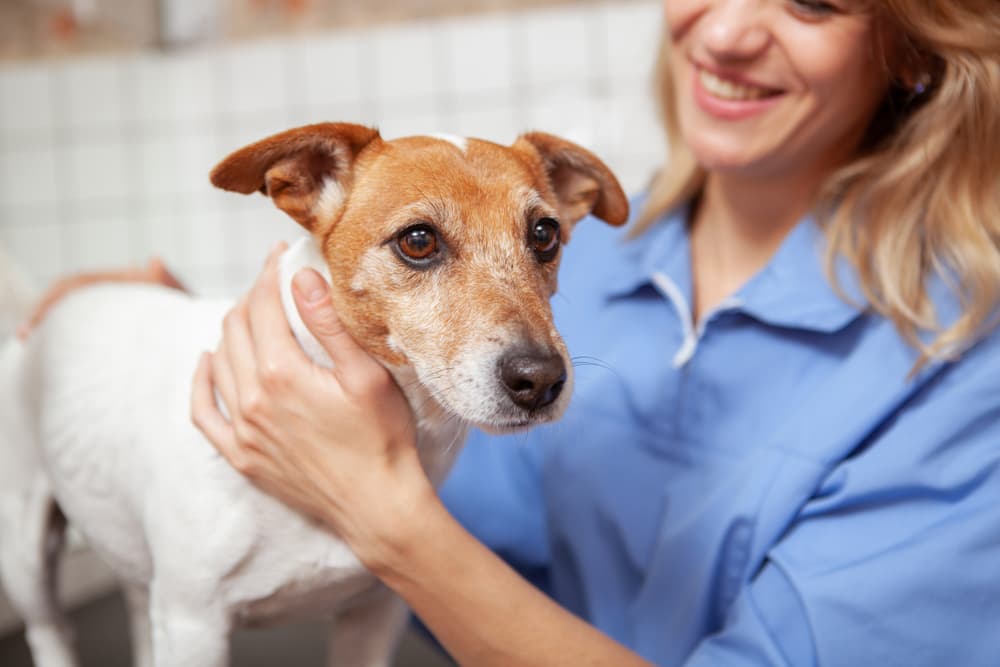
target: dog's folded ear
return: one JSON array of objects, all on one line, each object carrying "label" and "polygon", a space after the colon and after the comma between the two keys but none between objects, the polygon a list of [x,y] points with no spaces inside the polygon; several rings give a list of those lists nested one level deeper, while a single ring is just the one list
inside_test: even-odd
[{"label": "dog's folded ear", "polygon": [[558,204],[560,218],[566,223],[573,224],[586,215],[591,214],[614,226],[620,226],[627,221],[629,213],[628,201],[617,179],[607,166],[591,152],[562,138],[542,132],[530,132],[521,135],[513,145],[515,149],[530,151],[539,156]]},{"label": "dog's folded ear", "polygon": [[238,150],[227,157],[212,170],[210,177],[212,184],[222,189],[247,194],[259,191],[271,197],[275,204],[308,230],[315,231],[322,222],[333,218],[343,203],[345,195],[350,186],[353,166],[356,158],[366,146],[381,140],[377,130],[365,126],[347,123],[321,123],[293,129],[272,136]]}]

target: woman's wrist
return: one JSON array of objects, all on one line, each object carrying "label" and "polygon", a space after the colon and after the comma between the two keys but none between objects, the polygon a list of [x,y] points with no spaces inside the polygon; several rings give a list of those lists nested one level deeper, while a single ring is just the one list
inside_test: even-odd
[{"label": "woman's wrist", "polygon": [[445,510],[434,490],[428,482],[425,489],[406,496],[397,496],[402,502],[395,509],[385,508],[380,519],[374,524],[366,539],[359,541],[356,553],[366,568],[386,583],[390,583],[405,572],[407,563],[412,563],[414,557],[431,532],[428,528],[430,518]]},{"label": "woman's wrist", "polygon": [[[440,547],[439,540],[447,540],[450,524],[458,525],[440,499],[434,487],[428,482],[423,489],[414,489],[411,497],[394,510],[386,509],[384,513],[385,521],[379,531],[379,537],[369,541],[358,555],[365,567],[391,588],[398,590],[402,586],[410,586],[415,579],[422,579],[421,570],[426,560],[435,558],[434,550]],[[399,494],[395,497],[400,501],[404,501],[405,495]]]},{"label": "woman's wrist", "polygon": [[391,576],[404,566],[414,549],[426,535],[427,520],[440,511],[446,511],[420,464],[415,448],[408,448],[380,474],[369,476],[366,482],[357,487],[364,495],[348,505],[354,508],[364,507],[362,512],[352,511],[349,516],[324,517],[326,521],[349,545],[367,569],[380,577]]}]

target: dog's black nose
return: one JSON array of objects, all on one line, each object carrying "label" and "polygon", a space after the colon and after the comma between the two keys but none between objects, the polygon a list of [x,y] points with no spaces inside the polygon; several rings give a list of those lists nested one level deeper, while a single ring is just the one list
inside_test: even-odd
[{"label": "dog's black nose", "polygon": [[566,368],[562,357],[558,354],[540,350],[534,351],[522,350],[505,355],[499,362],[499,375],[505,390],[516,405],[531,411],[547,406],[556,400],[564,387],[567,377]]}]

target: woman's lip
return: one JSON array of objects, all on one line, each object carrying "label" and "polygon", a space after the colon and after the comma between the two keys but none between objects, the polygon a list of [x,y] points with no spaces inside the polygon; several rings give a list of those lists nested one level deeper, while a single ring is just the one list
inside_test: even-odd
[{"label": "woman's lip", "polygon": [[696,70],[704,70],[717,77],[740,85],[765,90],[772,94],[782,93],[781,89],[762,84],[737,72],[730,71],[707,63],[696,60],[691,60],[692,67]]},{"label": "woman's lip", "polygon": [[[693,96],[696,103],[701,110],[716,118],[733,121],[746,119],[764,112],[772,107],[783,97],[783,93],[777,91],[773,94],[758,99],[740,100],[731,100],[718,97],[706,90],[700,81],[699,66],[695,65],[692,69],[692,80]],[[772,89],[729,76],[722,77],[742,85],[753,86],[767,90]],[[711,69],[706,68],[711,73],[721,77]]]}]

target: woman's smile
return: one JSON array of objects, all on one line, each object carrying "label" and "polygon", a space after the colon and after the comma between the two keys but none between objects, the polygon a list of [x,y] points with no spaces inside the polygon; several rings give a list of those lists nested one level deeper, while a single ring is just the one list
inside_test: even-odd
[{"label": "woman's smile", "polygon": [[771,108],[781,99],[783,91],[754,84],[725,75],[712,72],[706,67],[695,64],[692,69],[693,75],[692,79],[693,97],[701,110],[717,118],[724,120],[741,120],[764,112]]}]

